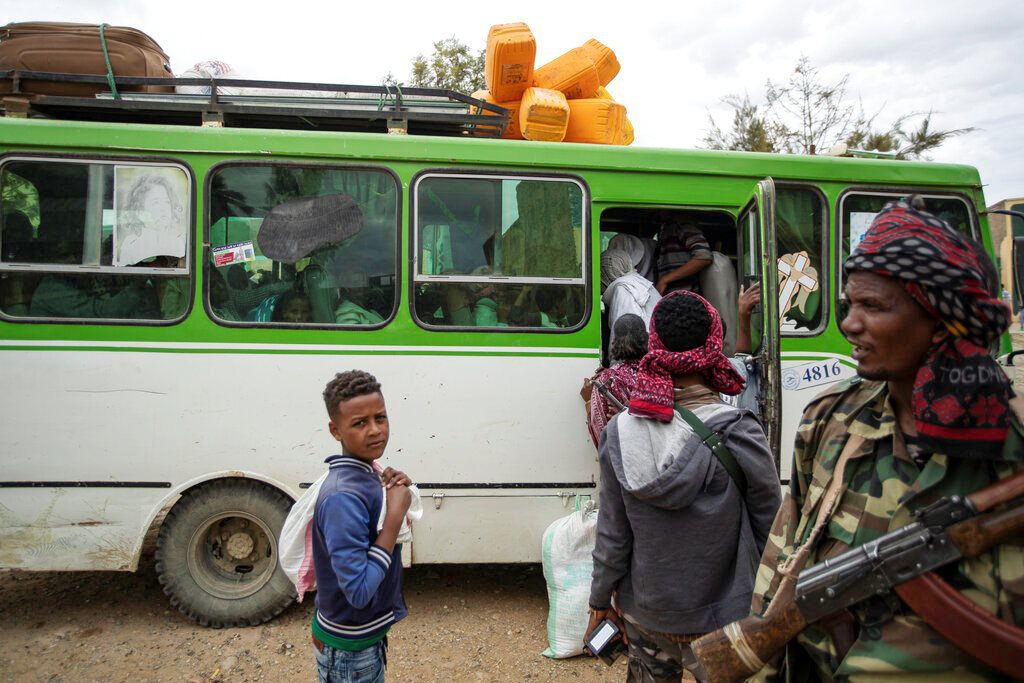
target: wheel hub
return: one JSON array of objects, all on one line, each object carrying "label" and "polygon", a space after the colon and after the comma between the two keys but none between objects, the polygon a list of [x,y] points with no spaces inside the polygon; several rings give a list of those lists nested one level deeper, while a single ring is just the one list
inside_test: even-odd
[{"label": "wheel hub", "polygon": [[230,599],[239,599],[253,594],[269,581],[276,567],[276,541],[271,530],[260,520],[243,511],[224,511],[207,519],[193,535],[188,556],[189,571],[198,585],[215,597]]},{"label": "wheel hub", "polygon": [[229,555],[236,560],[246,559],[251,555],[255,546],[255,542],[249,534],[244,532],[237,532],[232,534],[227,542],[226,547]]}]

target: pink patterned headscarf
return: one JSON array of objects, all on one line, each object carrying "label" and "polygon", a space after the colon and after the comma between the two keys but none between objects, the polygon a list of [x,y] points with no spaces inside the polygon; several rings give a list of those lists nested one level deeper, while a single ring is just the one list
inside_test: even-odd
[{"label": "pink patterned headscarf", "polygon": [[[723,353],[723,330],[720,316],[713,306],[702,297],[688,290],[679,290],[663,298],[657,305],[650,324],[648,353],[641,360],[636,386],[629,402],[629,414],[670,423],[673,418],[674,406],[673,375],[700,374],[707,386],[721,393],[735,395],[741,392],[744,386],[744,381]],[[676,352],[667,349],[658,334],[655,324],[658,309],[671,299],[682,296],[692,297],[700,301],[706,309],[710,318],[709,332],[704,345],[686,351]]]}]

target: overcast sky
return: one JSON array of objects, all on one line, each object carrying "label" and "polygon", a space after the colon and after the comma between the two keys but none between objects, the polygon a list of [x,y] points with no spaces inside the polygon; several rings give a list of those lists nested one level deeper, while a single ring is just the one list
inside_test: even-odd
[{"label": "overcast sky", "polygon": [[186,0],[94,0],[17,2],[0,0],[0,17],[12,21],[47,20],[129,25],[145,31],[164,47],[177,74],[201,60],[221,59],[245,77],[376,85],[388,72],[408,81],[410,63],[417,54],[429,54],[433,41],[454,36],[476,49],[484,49],[491,24],[524,21],[530,26],[538,43],[537,66],[594,37],[614,50],[623,68],[608,88],[627,108],[636,130],[636,145],[664,147],[697,147],[707,131],[709,112],[726,128],[731,113],[719,100],[730,93],[747,93],[756,101],[763,96],[765,79],[784,81],[801,55],[806,55],[828,82],[850,73],[848,92],[883,124],[905,112],[934,110],[933,124],[942,128],[977,127],[976,132],[950,141],[932,153],[933,160],[972,164],[980,169],[988,204],[1024,193],[1024,3],[992,0],[870,1],[835,3],[798,0],[655,2],[640,1],[564,3],[523,0],[514,3],[436,2],[396,0],[315,2],[311,0],[230,2]]}]

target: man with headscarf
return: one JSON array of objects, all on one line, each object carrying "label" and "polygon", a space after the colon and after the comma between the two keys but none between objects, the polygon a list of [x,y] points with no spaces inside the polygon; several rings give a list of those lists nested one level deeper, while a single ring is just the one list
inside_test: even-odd
[{"label": "man with headscarf", "polygon": [[[994,290],[988,257],[941,220],[904,202],[892,202],[877,215],[863,241],[845,263],[848,314],[841,326],[853,349],[858,375],[826,391],[807,406],[797,433],[791,483],[759,568],[752,611],[763,614],[787,577],[914,521],[914,513],[942,497],[966,494],[1024,468],[1024,446],[1020,422],[1008,407],[1012,394],[1007,379],[986,350],[1008,327],[1009,312]],[[758,680],[897,681],[1005,679],[948,642],[898,599],[889,595],[872,598],[834,619],[807,627],[788,647],[785,656],[761,670]],[[1024,624],[1024,547],[1019,536],[976,558],[945,566],[939,575],[986,611],[1009,623]],[[836,472],[845,486],[830,516],[821,501]],[[809,551],[806,563],[785,563],[802,546]]]},{"label": "man with headscarf", "polygon": [[617,319],[628,312],[637,315],[643,319],[645,326],[649,325],[654,308],[661,297],[652,284],[634,270],[632,260],[627,252],[614,249],[609,249],[601,254],[601,291],[607,317],[608,330],[613,330]]},{"label": "man with headscarf", "polygon": [[[600,440],[601,491],[593,563],[588,635],[607,617],[625,631],[629,652],[629,681],[679,681],[684,669],[702,677],[689,644],[695,638],[747,613],[757,564],[781,497],[775,464],[759,421],[750,412],[722,403],[719,391],[734,396],[744,384],[723,353],[722,326],[718,312],[701,296],[681,290],[662,299],[653,313],[647,353],[642,359],[627,412],[620,412],[608,423]],[[726,445],[737,472],[696,432],[700,423]]]}]

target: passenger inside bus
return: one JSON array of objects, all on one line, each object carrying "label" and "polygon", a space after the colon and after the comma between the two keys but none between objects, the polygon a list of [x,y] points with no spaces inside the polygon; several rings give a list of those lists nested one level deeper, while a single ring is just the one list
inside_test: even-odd
[{"label": "passenger inside bus", "polygon": [[533,293],[533,300],[540,317],[540,326],[547,328],[565,327],[568,304],[565,289],[560,287],[542,286],[537,286]]},{"label": "passenger inside bus", "polygon": [[618,233],[612,237],[607,246],[608,251],[613,249],[624,251],[629,254],[634,270],[653,284],[657,282],[656,269],[657,242],[652,239],[627,233]]},{"label": "passenger inside bus", "polygon": [[292,290],[281,295],[276,301],[271,319],[274,322],[299,323],[308,323],[313,322],[311,303],[308,296],[302,291]]},{"label": "passenger inside bus", "polygon": [[351,290],[342,287],[338,292],[340,299],[340,303],[335,310],[335,323],[345,325],[376,325],[384,322],[384,317],[379,313],[363,306],[353,298],[354,294]]},{"label": "passenger inside bus", "polygon": [[600,283],[604,307],[607,318],[607,327],[613,331],[617,319],[626,314],[634,314],[639,316],[648,326],[655,306],[661,297],[651,282],[639,274],[633,267],[633,260],[628,252],[610,247],[601,255],[600,274]]},{"label": "passenger inside bus", "polygon": [[[29,312],[30,317],[57,318],[87,318],[160,319],[160,307],[155,290],[146,278],[129,278],[125,280],[117,276],[84,276],[61,273],[46,273],[41,279],[32,296]],[[75,264],[81,262],[80,246],[68,241],[61,241],[53,244],[47,250],[58,264]]]},{"label": "passenger inside bus", "polygon": [[704,234],[696,223],[680,220],[672,211],[660,211],[660,224],[658,229],[657,276],[656,288],[663,295],[683,288],[700,293],[699,273],[710,264],[712,259],[711,248]]},{"label": "passenger inside bus", "polygon": [[208,295],[211,309],[214,315],[222,320],[235,322],[240,321],[242,317],[235,307],[230,297],[230,291],[223,275],[216,269],[211,269],[209,281],[209,291]]}]

